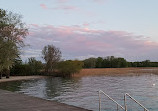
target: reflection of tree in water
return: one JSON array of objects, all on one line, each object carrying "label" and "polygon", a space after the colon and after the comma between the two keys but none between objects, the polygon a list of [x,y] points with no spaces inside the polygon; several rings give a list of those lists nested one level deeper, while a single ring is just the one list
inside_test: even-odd
[{"label": "reflection of tree in water", "polygon": [[50,78],[37,79],[33,80],[17,81],[1,83],[0,85],[0,89],[9,90],[9,91],[18,92],[26,94],[33,96],[42,98],[52,100],[62,101],[63,99],[67,99],[68,96],[72,95],[72,93],[76,92],[79,88],[81,84],[80,81],[80,79],[74,78],[68,78],[52,77],[48,77]]},{"label": "reflection of tree in water", "polygon": [[34,79],[36,80],[25,81],[22,85],[21,83],[21,88],[19,92],[23,92],[22,93],[37,97],[44,98],[46,98],[45,95],[46,90],[45,92],[46,88],[46,86],[45,88],[46,83],[45,79]]},{"label": "reflection of tree in water", "polygon": [[47,99],[55,100],[60,101],[61,101],[60,98],[57,97],[61,96],[59,97],[66,96],[68,95],[65,93],[75,92],[73,91],[77,90],[80,86],[79,82],[78,84],[79,80],[80,79],[72,78],[64,78],[57,77],[53,78],[47,78],[46,83],[46,87],[45,85],[46,89],[46,93]]},{"label": "reflection of tree in water", "polygon": [[1,83],[0,85],[0,89],[2,89],[11,91],[16,92],[14,91],[18,92],[34,96],[36,97],[45,98],[45,91],[46,93],[45,88],[46,90],[45,86],[46,82],[45,79],[34,79],[36,80],[31,80],[17,81],[9,82]]},{"label": "reflection of tree in water", "polygon": [[0,89],[6,90],[14,92],[16,91],[20,91],[20,87],[23,81],[15,81],[11,82],[8,82],[0,83]]}]

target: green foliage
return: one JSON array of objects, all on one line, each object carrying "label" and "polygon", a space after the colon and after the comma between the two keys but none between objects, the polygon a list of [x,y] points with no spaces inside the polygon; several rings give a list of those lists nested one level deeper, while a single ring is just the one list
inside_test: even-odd
[{"label": "green foliage", "polygon": [[11,12],[8,12],[2,9],[0,9],[0,72],[2,72],[4,70],[9,70],[7,71],[8,73],[10,69],[14,64],[14,59],[18,57],[20,53],[20,49],[23,45],[24,47],[23,39],[28,33],[27,28],[26,28],[24,23],[22,23],[21,19],[21,15],[15,14]]},{"label": "green foliage", "polygon": [[76,60],[74,61],[70,60],[66,60],[68,61],[63,61],[59,62],[57,68],[59,75],[65,77],[69,77],[73,75],[74,73],[78,73],[82,68],[83,66],[83,62]]},{"label": "green foliage", "polygon": [[82,62],[84,62],[84,67],[87,68],[95,68],[96,66],[96,58],[88,58],[90,59],[86,59]]},{"label": "green foliage", "polygon": [[84,64],[84,68],[118,68],[133,67],[158,67],[158,62],[152,62],[149,60],[147,60],[139,62],[127,62],[124,58],[118,57],[118,58],[113,56],[109,56],[104,58],[102,57],[94,58],[90,58],[83,60]]},{"label": "green foliage", "polygon": [[43,70],[43,65],[41,61],[38,61],[34,58],[32,57],[28,59],[28,63],[22,64],[23,63],[19,60],[14,60],[16,61],[15,64],[11,70],[11,75],[21,75],[25,76],[32,75],[40,75],[41,73],[42,68]]},{"label": "green foliage", "polygon": [[39,75],[42,69],[43,69],[43,65],[41,61],[38,61],[34,58],[32,57],[27,60],[29,60],[28,63],[29,67],[30,65],[31,70],[31,74],[34,75]]},{"label": "green foliage", "polygon": [[128,65],[127,61],[123,58],[117,58],[113,56],[109,56],[105,58],[100,57],[96,58],[92,58],[86,59],[82,62],[84,62],[84,68],[121,68],[129,66]]},{"label": "green foliage", "polygon": [[11,41],[4,42],[2,38],[0,38],[0,72],[2,72],[2,70],[4,74],[6,71],[4,72],[3,70],[8,70],[12,67],[14,63],[14,59],[18,57],[19,52],[15,43]]},{"label": "green foliage", "polygon": [[144,60],[146,61],[138,62],[128,62],[130,68],[131,67],[158,67],[158,62],[152,62],[149,60]]},{"label": "green foliage", "polygon": [[27,64],[20,64],[13,66],[13,68],[11,70],[11,75],[14,76],[27,76],[32,75],[31,71],[31,67]]},{"label": "green foliage", "polygon": [[48,73],[50,73],[54,71],[56,64],[60,61],[61,57],[61,50],[60,52],[59,48],[57,48],[53,45],[47,45],[49,46],[45,46],[42,51],[43,59],[45,60],[46,64],[45,71]]}]

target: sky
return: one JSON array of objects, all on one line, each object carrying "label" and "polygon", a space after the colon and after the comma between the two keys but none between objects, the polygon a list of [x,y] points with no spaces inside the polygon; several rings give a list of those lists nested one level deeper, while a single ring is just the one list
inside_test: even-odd
[{"label": "sky", "polygon": [[157,3],[158,5],[158,0],[0,0],[0,8],[20,14],[23,16],[22,20],[27,26],[29,30],[29,34],[24,41],[27,46],[23,49],[22,58],[24,61],[29,57],[35,57],[40,60],[42,56],[41,51],[45,45],[53,45],[61,49],[63,59],[77,59],[82,60],[91,57],[103,57],[110,56],[123,57],[129,61],[141,61],[145,60],[158,61],[158,22],[158,10]]}]

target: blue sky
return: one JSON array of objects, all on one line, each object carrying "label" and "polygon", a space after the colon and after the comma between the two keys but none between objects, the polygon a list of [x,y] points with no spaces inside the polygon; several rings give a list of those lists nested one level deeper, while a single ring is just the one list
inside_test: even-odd
[{"label": "blue sky", "polygon": [[0,8],[17,13],[23,15],[23,22],[25,22],[29,28],[30,33],[24,41],[31,46],[24,48],[23,59],[30,57],[37,57],[39,60],[41,57],[41,51],[44,45],[53,44],[61,49],[64,59],[82,59],[90,57],[107,56],[113,55],[114,56],[120,56],[125,58],[130,61],[144,60],[149,59],[153,61],[158,61],[158,52],[155,51],[158,47],[158,31],[157,33],[158,25],[158,6],[157,8],[158,0],[26,0],[0,0]]}]

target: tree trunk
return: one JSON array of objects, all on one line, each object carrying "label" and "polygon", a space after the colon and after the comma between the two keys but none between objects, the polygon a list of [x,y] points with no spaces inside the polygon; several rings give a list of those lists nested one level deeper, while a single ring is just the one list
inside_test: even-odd
[{"label": "tree trunk", "polygon": [[2,73],[0,71],[0,79],[2,79]]},{"label": "tree trunk", "polygon": [[10,76],[10,70],[7,70],[6,73],[6,78],[9,78]]}]

